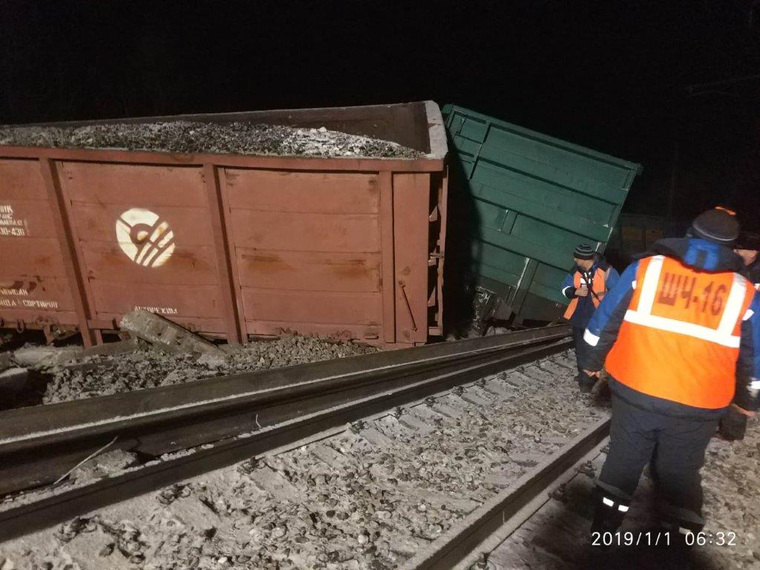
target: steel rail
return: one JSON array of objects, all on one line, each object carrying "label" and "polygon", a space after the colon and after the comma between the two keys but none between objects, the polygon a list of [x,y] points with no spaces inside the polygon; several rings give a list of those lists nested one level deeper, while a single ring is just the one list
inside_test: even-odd
[{"label": "steel rail", "polygon": [[[432,375],[428,369],[411,373],[400,381],[383,383],[385,390],[368,395],[357,394],[343,402],[305,414],[294,414],[290,419],[237,438],[220,442],[209,449],[200,449],[183,456],[153,463],[82,487],[76,487],[45,498],[0,512],[0,541],[6,540],[43,529],[113,503],[128,499],[207,472],[236,463],[342,425],[455,387],[568,348],[570,340],[555,340],[548,342],[538,341],[504,350],[481,353],[465,362],[461,360],[452,361],[440,367]],[[315,395],[316,400],[323,395]]]},{"label": "steel rail", "polygon": [[547,491],[560,479],[567,476],[568,472],[605,440],[609,434],[610,418],[603,418],[584,431],[562,449],[528,471],[514,484],[488,501],[401,566],[401,570],[447,570],[466,566],[462,561],[472,561],[478,547],[495,535],[505,538],[504,526],[513,530],[523,522],[545,502],[538,500],[543,493],[548,501]]},{"label": "steel rail", "polygon": [[488,337],[238,375],[197,381],[191,383],[44,406],[14,410],[0,414],[0,495],[52,482],[105,443],[117,438],[112,448],[154,456],[213,442],[281,422],[403,385],[416,375],[432,376],[451,366],[462,366],[479,358],[533,344],[550,342],[567,337],[568,327],[547,327]]}]

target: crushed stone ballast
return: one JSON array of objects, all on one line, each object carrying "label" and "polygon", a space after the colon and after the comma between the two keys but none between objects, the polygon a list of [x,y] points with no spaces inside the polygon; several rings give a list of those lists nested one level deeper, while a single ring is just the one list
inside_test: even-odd
[{"label": "crushed stone ballast", "polygon": [[51,483],[70,467],[116,437],[113,448],[154,456],[209,443],[318,411],[343,403],[348,404],[366,398],[392,396],[392,391],[430,390],[445,382],[455,382],[468,370],[482,371],[484,366],[497,366],[505,359],[515,358],[514,350],[555,350],[554,343],[567,343],[568,327],[559,326],[517,332],[507,335],[431,345],[400,351],[385,352],[271,370],[201,380],[185,384],[123,393],[109,396],[6,411],[0,415],[0,494]]},{"label": "crushed stone ballast", "polygon": [[76,519],[57,528],[7,542],[0,549],[11,560],[21,557],[40,565],[69,560],[87,569],[94,563],[121,568],[202,568],[242,566],[260,568],[337,568],[376,569],[396,567],[519,478],[548,455],[556,452],[585,428],[605,417],[607,410],[590,406],[591,397],[579,394],[572,379],[576,369],[571,352],[565,352],[518,367],[357,422],[333,434],[278,453],[261,456]]}]

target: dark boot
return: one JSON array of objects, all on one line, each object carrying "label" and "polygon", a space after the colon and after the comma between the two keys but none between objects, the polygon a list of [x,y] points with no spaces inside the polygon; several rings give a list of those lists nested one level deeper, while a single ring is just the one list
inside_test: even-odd
[{"label": "dark boot", "polygon": [[629,502],[621,503],[619,497],[612,498],[612,495],[597,487],[595,491],[597,504],[592,522],[590,538],[591,543],[603,550],[608,550],[613,545],[617,543],[616,539],[611,541],[607,535],[614,535],[618,533],[626,513],[629,507]]},{"label": "dark boot", "polygon": [[660,504],[658,511],[660,519],[660,526],[662,530],[669,533],[670,537],[669,544],[673,546],[688,547],[694,546],[696,542],[690,535],[695,535],[701,532],[705,526],[705,522],[700,513],[693,512],[688,510],[670,507],[669,505]]},{"label": "dark boot", "polygon": [[594,516],[591,528],[591,533],[616,533],[619,529],[624,519],[625,513],[620,511],[615,504],[611,507],[605,504],[600,501],[597,505]]}]

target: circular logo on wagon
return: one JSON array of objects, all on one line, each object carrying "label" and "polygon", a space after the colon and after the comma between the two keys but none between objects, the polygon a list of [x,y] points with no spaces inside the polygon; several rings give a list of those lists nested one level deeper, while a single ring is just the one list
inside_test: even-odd
[{"label": "circular logo on wagon", "polygon": [[115,230],[118,243],[123,252],[134,262],[145,267],[151,268],[160,266],[167,262],[175,250],[174,235],[167,222],[163,220],[155,213],[149,210],[140,208],[133,208],[123,212],[116,222]]}]

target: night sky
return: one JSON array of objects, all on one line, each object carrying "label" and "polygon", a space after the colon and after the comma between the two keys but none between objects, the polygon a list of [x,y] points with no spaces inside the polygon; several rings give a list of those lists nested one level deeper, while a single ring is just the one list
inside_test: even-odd
[{"label": "night sky", "polygon": [[450,102],[645,165],[645,175],[637,180],[625,209],[631,212],[689,217],[720,202],[738,209],[746,225],[760,230],[760,0],[550,1],[371,2],[365,1],[137,2],[4,0],[0,5],[0,123],[16,123],[397,102],[430,99],[442,104]]}]

